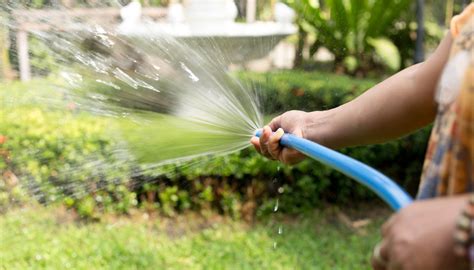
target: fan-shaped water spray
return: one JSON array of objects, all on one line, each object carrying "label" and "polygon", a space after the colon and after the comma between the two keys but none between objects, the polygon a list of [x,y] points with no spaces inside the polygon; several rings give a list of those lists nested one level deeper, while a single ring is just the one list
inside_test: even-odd
[{"label": "fan-shaped water spray", "polygon": [[[249,88],[243,85],[228,72],[225,62],[225,55],[221,54],[217,45],[213,54],[203,50],[198,44],[204,40],[194,40],[183,43],[169,36],[131,38],[112,34],[96,28],[95,31],[72,35],[57,35],[44,37],[51,40],[53,50],[59,59],[64,59],[62,76],[68,83],[67,87],[80,109],[91,110],[107,116],[117,116],[118,129],[134,154],[143,161],[150,163],[165,163],[171,161],[187,159],[201,155],[229,153],[247,147],[250,136],[263,122],[256,93]],[[205,39],[206,44],[213,43],[213,39]]]},{"label": "fan-shaped water spray", "polygon": [[[47,44],[47,55],[53,58],[56,71],[48,82],[48,91],[44,93],[29,91],[28,97],[3,95],[13,107],[27,102],[29,107],[44,107],[59,113],[64,112],[64,119],[58,119],[57,127],[67,129],[67,125],[61,127],[60,122],[67,122],[71,113],[79,115],[93,115],[107,127],[107,135],[121,142],[107,153],[89,154],[81,158],[82,162],[61,166],[57,179],[48,179],[54,187],[47,195],[34,177],[21,175],[21,183],[30,193],[44,201],[55,200],[56,195],[79,196],[104,188],[109,183],[101,183],[104,173],[118,174],[111,179],[120,179],[120,171],[125,167],[133,171],[132,176],[142,175],[151,168],[156,175],[162,172],[163,165],[171,163],[186,167],[196,157],[223,155],[249,147],[249,140],[255,130],[263,125],[257,93],[250,87],[241,83],[228,68],[231,60],[221,49],[228,40],[200,37],[177,39],[168,34],[158,34],[152,29],[153,25],[142,25],[139,36],[119,34],[116,29],[92,22],[87,24],[66,22],[62,25],[49,24],[49,18],[42,16],[42,22],[48,24],[47,31],[32,31],[30,35],[43,44]],[[42,156],[37,149],[25,148],[21,155]],[[262,46],[262,40],[256,38],[248,41]],[[99,155],[111,155],[105,163]],[[15,32],[17,25],[7,25]],[[144,184],[129,182],[128,186]],[[91,180],[84,180],[84,174]],[[70,12],[65,8],[64,15]]]}]

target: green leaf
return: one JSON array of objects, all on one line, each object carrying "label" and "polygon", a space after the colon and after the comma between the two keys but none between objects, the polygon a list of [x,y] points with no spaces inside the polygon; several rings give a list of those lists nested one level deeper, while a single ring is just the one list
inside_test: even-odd
[{"label": "green leaf", "polygon": [[400,58],[400,54],[398,49],[393,42],[386,38],[368,38],[367,40],[368,44],[372,46],[375,50],[376,55],[381,59],[382,63],[394,71],[399,70],[401,61]]},{"label": "green leaf", "polygon": [[339,0],[327,0],[327,4],[330,8],[331,15],[332,19],[337,26],[337,30],[340,31],[344,36],[349,31],[349,27],[348,18],[349,15],[344,5],[343,1]]},{"label": "green leaf", "polygon": [[344,59],[344,64],[348,71],[352,72],[357,69],[358,63],[357,58],[353,56],[349,56]]}]

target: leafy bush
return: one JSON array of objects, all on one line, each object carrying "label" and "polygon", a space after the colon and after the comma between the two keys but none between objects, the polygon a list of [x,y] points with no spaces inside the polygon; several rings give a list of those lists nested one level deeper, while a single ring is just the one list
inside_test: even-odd
[{"label": "leafy bush", "polygon": [[[129,208],[135,204],[135,199],[128,189],[129,170],[117,165],[121,161],[112,154],[115,148],[114,143],[104,131],[106,123],[102,120],[80,115],[49,112],[36,108],[26,108],[6,111],[0,132],[6,139],[0,147],[4,157],[0,164],[8,174],[4,173],[4,178],[16,176],[20,178],[23,190],[41,202],[46,203],[57,201],[63,201],[69,206],[78,208],[80,213],[90,217],[96,207],[102,207],[107,200],[115,203],[106,205],[116,211],[127,212]],[[5,184],[4,190],[0,189],[0,194],[7,188]],[[9,198],[15,200],[19,198]]]},{"label": "leafy bush", "polygon": [[[67,101],[59,99],[61,95],[52,91],[45,92],[42,88],[52,84],[34,82],[30,86],[35,85],[39,88],[26,91],[16,83],[0,89],[0,97],[4,103],[0,112],[1,123],[0,130],[0,175],[4,181],[0,181],[0,211],[5,210],[10,203],[20,203],[31,196],[43,204],[58,201],[63,202],[68,206],[76,208],[82,215],[91,217],[100,209],[127,212],[130,207],[136,205],[136,199],[134,194],[130,192],[128,187],[130,171],[123,163],[119,155],[112,154],[118,146],[105,131],[107,124],[106,120],[79,113]],[[32,106],[35,95],[41,92],[53,100],[58,99],[57,106],[65,106],[60,110],[52,110],[44,106]]]},{"label": "leafy bush", "polygon": [[[301,0],[286,0],[298,13],[298,23],[300,30],[300,51],[306,42],[309,47],[309,54],[311,58],[320,47],[325,47],[334,55],[336,68],[342,68],[346,71],[353,74],[365,74],[376,71],[386,69],[392,72],[411,64],[414,53],[414,39],[417,26],[415,20],[415,14],[412,1],[406,0],[391,0],[347,1],[331,0],[323,1]],[[426,37],[428,41],[437,43],[442,35],[440,35],[436,23],[426,22]]]},{"label": "leafy bush", "polygon": [[347,102],[353,99],[374,85],[376,81],[368,79],[356,79],[346,76],[317,72],[283,71],[263,73],[253,73],[249,72],[239,74],[239,77],[250,86],[258,89],[261,94],[263,110],[266,115],[271,115],[293,109],[304,110],[326,110]]},{"label": "leafy bush", "polygon": [[[110,211],[126,213],[137,204],[148,211],[160,210],[164,214],[171,215],[183,211],[215,210],[234,217],[250,220],[257,214],[273,213],[276,203],[281,211],[294,213],[320,206],[325,202],[350,203],[363,200],[372,200],[376,197],[367,189],[331,169],[309,159],[291,168],[265,159],[250,148],[228,156],[199,158],[193,166],[169,165],[158,170],[145,170],[131,158],[121,153],[122,146],[114,136],[110,136],[106,129],[110,124],[106,119],[80,113],[72,108],[66,113],[31,105],[17,100],[18,107],[3,107],[0,111],[3,120],[0,129],[0,166],[4,180],[0,182],[0,208],[6,209],[9,202],[25,200],[32,193],[42,202],[60,201],[87,217],[98,217],[101,211]],[[287,71],[262,74],[248,73],[239,74],[243,81],[261,90],[265,113],[271,115],[291,109],[314,110],[331,108],[352,99],[374,84],[372,80],[355,80],[348,77],[328,74]],[[413,191],[420,173],[428,130],[424,130],[407,137],[387,144],[343,149],[345,153],[379,169]],[[0,89],[0,97],[26,90],[22,87]],[[25,86],[32,88],[21,95],[23,96],[47,86],[37,82]],[[22,186],[12,184],[11,175],[19,176]]]},{"label": "leafy bush", "polygon": [[30,60],[33,75],[38,76],[46,76],[53,72],[58,70],[58,66],[54,57],[51,53],[49,46],[46,42],[32,35],[29,39],[30,46],[31,62]]}]

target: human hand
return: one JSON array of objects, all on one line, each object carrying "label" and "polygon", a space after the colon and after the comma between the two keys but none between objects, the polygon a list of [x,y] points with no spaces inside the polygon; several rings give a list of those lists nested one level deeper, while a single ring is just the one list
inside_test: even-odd
[{"label": "human hand", "polygon": [[[257,151],[263,155],[270,159],[279,160],[286,164],[295,164],[303,160],[305,156],[296,150],[284,147],[280,145],[280,140],[284,133],[287,132],[297,136],[305,138],[305,131],[308,113],[301,111],[289,111],[273,119],[268,125],[263,128],[260,138],[254,137],[250,140]],[[272,134],[273,130],[276,132]]]},{"label": "human hand", "polygon": [[453,234],[455,229],[456,220],[467,203],[467,196],[458,196],[450,198],[444,198],[415,202],[391,217],[382,227],[382,234],[383,238],[381,242],[374,252],[372,260],[372,265],[375,270],[395,269],[406,270],[415,270],[422,269],[426,270],[461,269],[468,269],[467,260],[455,255]]}]

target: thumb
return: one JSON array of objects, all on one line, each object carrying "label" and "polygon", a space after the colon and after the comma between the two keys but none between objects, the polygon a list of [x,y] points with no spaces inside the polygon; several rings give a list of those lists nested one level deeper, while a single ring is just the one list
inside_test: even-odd
[{"label": "thumb", "polygon": [[281,116],[282,115],[278,116],[272,119],[271,121],[268,125],[271,129],[272,131],[276,131],[277,129],[281,127]]}]

